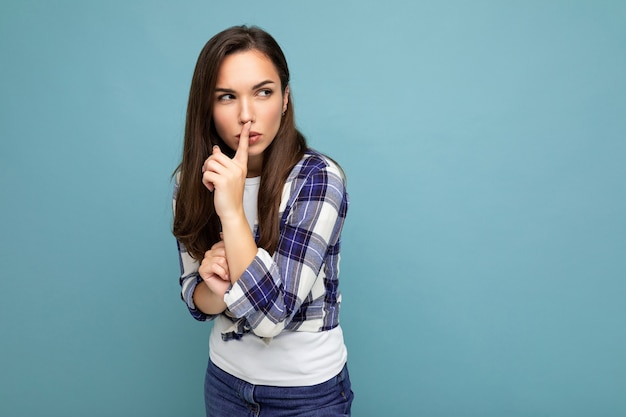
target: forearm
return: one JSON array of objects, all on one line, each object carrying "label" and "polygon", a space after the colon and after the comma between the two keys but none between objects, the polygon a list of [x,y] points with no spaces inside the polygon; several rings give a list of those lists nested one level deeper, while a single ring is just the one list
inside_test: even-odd
[{"label": "forearm", "polygon": [[214,315],[222,313],[227,307],[223,299],[223,297],[213,292],[204,282],[200,282],[196,287],[193,294],[193,301],[197,309],[208,315]]},{"label": "forearm", "polygon": [[225,244],[226,256],[229,268],[230,280],[234,285],[248,267],[255,257],[257,253],[257,246],[243,211],[236,215],[222,220],[222,225],[223,239]]}]

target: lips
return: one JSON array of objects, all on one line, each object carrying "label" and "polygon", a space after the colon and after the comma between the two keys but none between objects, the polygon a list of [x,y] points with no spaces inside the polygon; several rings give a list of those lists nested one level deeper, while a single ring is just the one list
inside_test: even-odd
[{"label": "lips", "polygon": [[[261,133],[253,131],[252,130],[249,134],[249,144],[252,144],[256,142],[260,139],[261,135]],[[236,136],[239,140],[241,135],[240,134]]]}]

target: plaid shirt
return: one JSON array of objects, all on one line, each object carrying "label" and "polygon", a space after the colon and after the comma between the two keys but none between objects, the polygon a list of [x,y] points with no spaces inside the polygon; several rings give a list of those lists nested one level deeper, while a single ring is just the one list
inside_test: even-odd
[{"label": "plaid shirt", "polygon": [[[280,206],[280,235],[277,248],[272,257],[265,249],[259,248],[256,256],[237,282],[226,293],[224,299],[227,305],[226,315],[233,322],[233,326],[221,335],[224,340],[241,338],[244,333],[251,331],[259,337],[274,337],[284,330],[316,332],[328,330],[338,326],[341,297],[338,287],[340,252],[340,237],[348,206],[348,200],[343,173],[337,165],[322,155],[309,149],[304,157],[291,171],[283,190]],[[198,274],[199,263],[193,259],[179,242],[182,297],[193,317],[201,321],[213,319],[196,308],[192,299],[196,285],[202,281]]]}]

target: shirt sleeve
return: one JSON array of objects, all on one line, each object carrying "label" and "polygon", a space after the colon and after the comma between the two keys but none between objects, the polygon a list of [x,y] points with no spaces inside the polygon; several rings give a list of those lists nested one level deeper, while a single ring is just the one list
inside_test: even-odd
[{"label": "shirt sleeve", "polygon": [[[245,318],[252,331],[259,337],[273,337],[279,334],[297,313],[304,300],[309,296],[316,281],[324,279],[324,263],[329,253],[339,240],[347,209],[348,200],[343,176],[339,168],[333,165],[326,164],[313,170],[303,178],[297,178],[292,186],[281,220],[278,247],[272,257],[265,249],[259,248],[256,257],[240,278],[226,294],[224,299],[230,312],[237,318]],[[323,290],[315,296],[324,296]]]},{"label": "shirt sleeve", "polygon": [[202,280],[198,273],[198,262],[190,256],[181,243],[177,241],[178,250],[181,269],[181,275],[179,281],[181,288],[181,296],[193,318],[200,321],[205,321],[214,318],[214,316],[208,315],[197,309],[193,301],[193,296],[196,286],[203,281]]}]

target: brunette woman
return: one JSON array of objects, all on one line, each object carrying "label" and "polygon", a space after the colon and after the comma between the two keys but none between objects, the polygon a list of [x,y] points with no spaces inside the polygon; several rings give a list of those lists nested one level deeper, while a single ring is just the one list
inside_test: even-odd
[{"label": "brunette woman", "polygon": [[209,341],[209,362],[205,379],[206,416],[349,416],[353,396],[346,365],[347,353],[339,320],[341,296],[338,287],[341,231],[349,205],[343,172],[333,160],[307,147],[304,136],[296,129],[289,84],[289,71],[282,50],[268,33],[258,28],[241,26],[229,28],[210,39],[201,52],[197,62],[190,89],[182,161],[176,173],[173,232],[177,239],[180,256],[182,297],[195,320],[214,320]]}]

